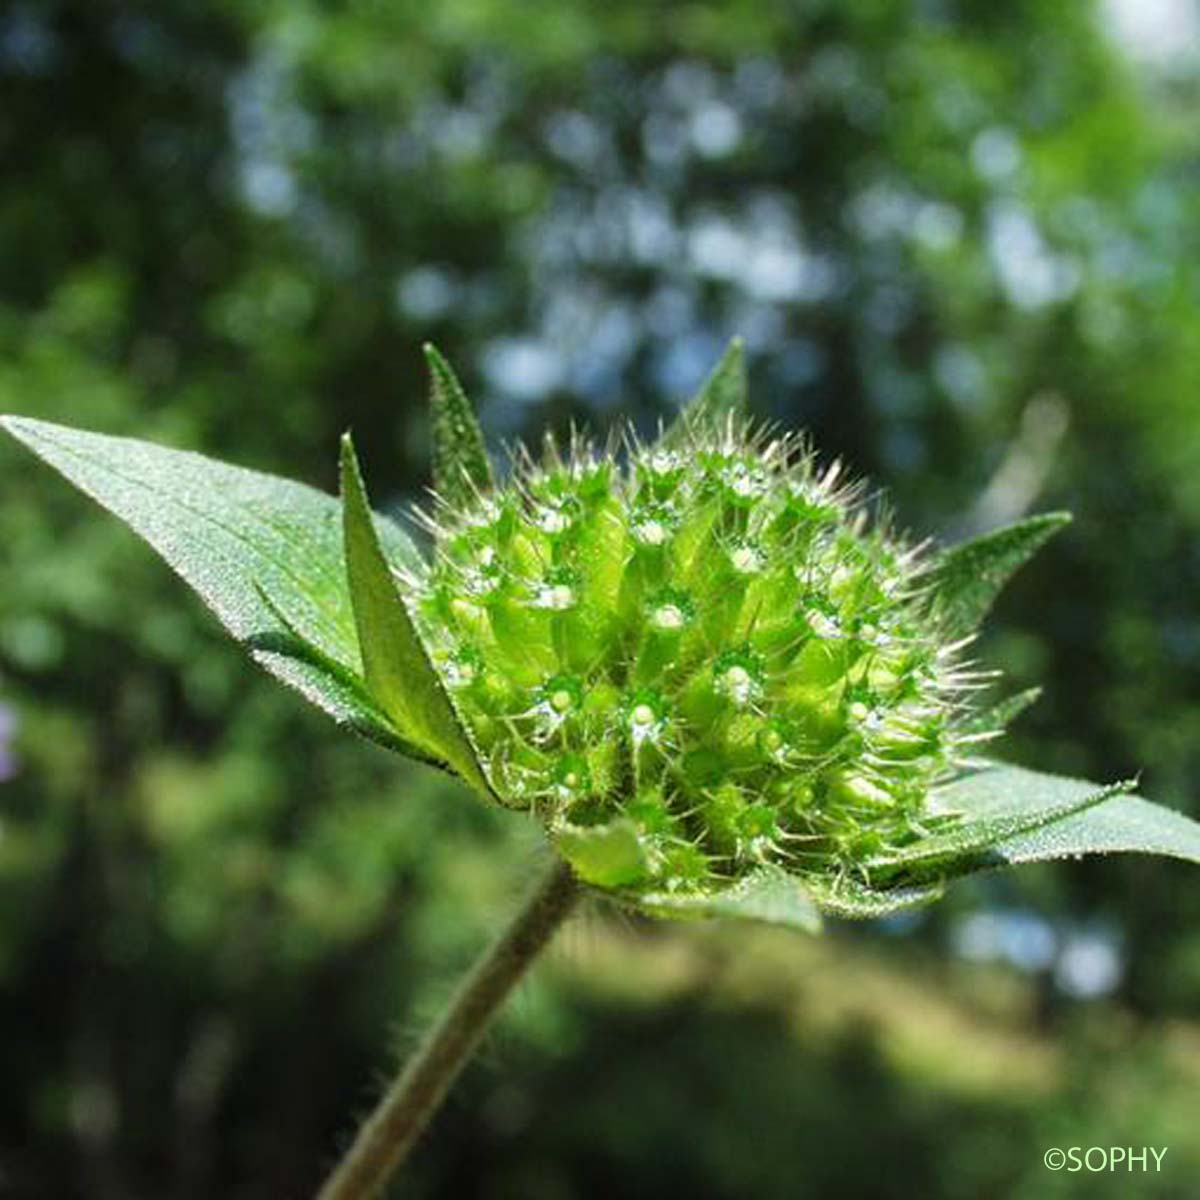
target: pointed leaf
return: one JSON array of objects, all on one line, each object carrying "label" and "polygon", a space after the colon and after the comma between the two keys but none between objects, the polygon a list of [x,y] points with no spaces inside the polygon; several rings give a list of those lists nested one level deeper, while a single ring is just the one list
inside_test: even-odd
[{"label": "pointed leaf", "polygon": [[358,732],[386,747],[404,755],[444,769],[445,763],[405,740],[371,696],[363,678],[329,657],[299,630],[282,608],[261,585],[257,585],[260,596],[287,633],[265,632],[250,635],[246,640],[253,653],[282,655],[291,659],[293,669],[305,676],[295,684],[305,696],[321,707],[330,707],[323,700],[328,699],[337,703],[345,710],[348,724]]},{"label": "pointed leaf", "polygon": [[607,824],[595,826],[565,826],[554,833],[554,841],[559,851],[583,881],[604,888],[619,888],[633,885],[647,878],[649,863],[635,824],[627,819],[619,819]]},{"label": "pointed leaf", "polygon": [[[1167,856],[1200,863],[1200,822],[1130,794],[1121,794],[1087,807],[1044,826],[1009,837],[985,851],[972,869],[1106,853],[1137,853]],[[1032,812],[1069,804],[1098,793],[1095,783],[996,764],[938,792],[938,803],[985,819],[1022,810]]]},{"label": "pointed leaf", "polygon": [[429,659],[381,549],[351,439],[348,434],[342,439],[341,473],[346,571],[366,681],[370,694],[395,725],[401,735],[431,755],[449,764],[464,780],[485,794],[491,794],[468,734]]},{"label": "pointed leaf", "polygon": [[484,439],[472,406],[450,365],[434,346],[426,343],[424,350],[431,376],[430,405],[431,409],[432,469],[434,489],[453,506],[471,501],[477,492],[491,490],[494,481]]},{"label": "pointed leaf", "polygon": [[807,878],[805,883],[820,911],[833,916],[851,919],[870,919],[886,917],[908,909],[925,906],[940,898],[944,890],[941,880],[887,888],[875,888],[861,880],[849,877],[833,878],[815,876]]},{"label": "pointed leaf", "polygon": [[776,866],[763,866],[725,890],[710,896],[678,895],[667,893],[652,894],[639,898],[637,907],[652,915],[676,919],[718,917],[728,917],[753,920],[816,932],[821,928],[820,914],[812,898],[799,880]]},{"label": "pointed leaf", "polygon": [[1033,687],[1014,694],[999,701],[976,715],[963,726],[964,731],[968,733],[1002,732],[1040,698],[1043,688]]},{"label": "pointed leaf", "polygon": [[[340,508],[335,498],[300,483],[222,463],[194,453],[170,449],[133,439],[107,436],[22,417],[5,417],[6,429],[75,485],[130,526],[200,595],[230,633],[248,646],[255,661],[345,725],[392,748],[404,749],[391,724],[352,685],[360,669],[357,637],[344,576]],[[389,558],[396,564],[416,561],[416,551],[402,532],[390,521],[382,531]],[[288,612],[288,625],[279,618],[280,611]],[[268,591],[276,606],[263,599]]]},{"label": "pointed leaf", "polygon": [[1008,579],[1056,532],[1071,521],[1070,514],[1060,512],[1039,515],[948,548],[938,555],[920,580],[931,588],[948,637],[961,637],[973,632],[986,615]]},{"label": "pointed leaf", "polygon": [[744,344],[741,338],[733,338],[721,359],[698,391],[659,439],[659,445],[665,448],[676,448],[683,442],[689,428],[719,426],[731,415],[741,415],[746,409],[748,388],[744,352]]},{"label": "pointed leaf", "polygon": [[[959,822],[945,831],[929,835],[908,846],[874,858],[866,863],[874,879],[902,870],[912,873],[939,868],[952,871],[957,862],[973,860],[981,853],[1016,836],[1040,830],[1112,798],[1130,793],[1136,785],[1132,780],[1112,784],[1041,792],[1041,805],[1018,804],[988,812],[966,811]],[[944,810],[964,794],[960,785],[952,785],[938,792],[937,808]]]}]

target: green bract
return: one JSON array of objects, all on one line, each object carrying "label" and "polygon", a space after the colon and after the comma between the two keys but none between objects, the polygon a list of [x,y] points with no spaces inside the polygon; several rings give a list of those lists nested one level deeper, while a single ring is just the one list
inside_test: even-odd
[{"label": "green bract", "polygon": [[448,364],[431,348],[435,502],[418,515],[429,536],[423,554],[394,523],[371,513],[350,439],[342,445],[342,503],[306,487],[189,454],[13,417],[8,430],[136,529],[189,581],[258,660],[345,724],[397,751],[447,768],[488,799],[535,814],[581,881],[651,913],[670,916],[736,915],[812,927],[820,910],[869,917],[936,897],[947,880],[979,869],[1083,853],[1131,850],[1200,860],[1200,825],[1128,794],[1128,783],[1103,787],[982,761],[978,750],[1033,698],[1029,692],[982,707],[972,701],[988,678],[964,657],[975,629],[1006,580],[1067,518],[1042,515],[940,552],[907,542],[865,505],[861,491],[792,436],[758,429],[744,417],[745,378],[736,342],[682,417],[651,446],[627,435],[618,451],[597,449],[581,437],[517,459],[507,480],[497,484],[469,403]]}]

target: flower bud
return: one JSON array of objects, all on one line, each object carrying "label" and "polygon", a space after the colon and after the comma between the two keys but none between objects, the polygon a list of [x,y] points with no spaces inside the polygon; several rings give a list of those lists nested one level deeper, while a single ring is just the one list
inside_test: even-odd
[{"label": "flower bud", "polygon": [[920,831],[926,797],[956,766],[957,733],[969,719],[959,693],[963,667],[917,582],[921,555],[888,529],[870,525],[856,489],[840,483],[838,469],[818,471],[810,453],[788,438],[769,439],[732,422],[718,430],[696,426],[679,447],[632,448],[626,461],[598,455],[578,437],[565,453],[549,445],[541,462],[521,461],[511,482],[455,512],[448,503],[439,514],[436,553],[419,585],[417,620],[458,711],[494,766],[490,782],[506,802],[535,810],[568,858],[577,846],[599,860],[586,829],[636,831],[639,854],[624,857],[618,890],[626,894],[714,895],[765,864],[803,875],[851,872],[864,855],[911,840]]}]

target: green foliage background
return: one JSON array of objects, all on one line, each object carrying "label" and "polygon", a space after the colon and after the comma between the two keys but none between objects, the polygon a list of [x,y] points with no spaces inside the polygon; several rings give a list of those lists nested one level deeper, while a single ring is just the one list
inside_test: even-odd
[{"label": "green foliage background", "polygon": [[[1196,50],[1146,64],[1113,30],[1112,12],[1081,3],[558,3],[546,9],[500,0],[345,5],[25,0],[0,13],[0,409],[189,447],[333,488],[338,433],[352,425],[374,495],[396,508],[419,496],[428,474],[421,341],[437,341],[477,398],[492,447],[541,426],[631,418],[647,431],[690,391],[735,332],[745,336],[758,412],[799,427],[888,490],[904,526],[955,537],[1034,508],[1071,507],[1078,520],[1011,589],[981,650],[1019,685],[1047,685],[1008,748],[1021,762],[1102,779],[1142,772],[1144,793],[1195,815],[1200,804],[1200,451]],[[347,740],[247,663],[179,583],[127,533],[9,445],[0,452],[0,704],[16,712],[19,771],[0,788],[0,1188],[11,1197],[266,1197],[310,1192],[379,1077],[385,1045],[403,1050],[474,950],[514,904],[538,840],[523,820],[489,810],[433,773]],[[635,926],[599,909],[578,922],[520,997],[418,1156],[406,1195],[496,1198],[907,1196],[1186,1196],[1200,1175],[1200,895],[1185,865],[1136,859],[1051,866],[969,885],[918,922],[837,929],[820,942],[770,931]],[[1043,1150],[1065,1145],[1169,1146],[1160,1176],[1048,1173]],[[1068,957],[1098,940],[1123,970],[1085,1000]],[[992,962],[969,932],[1004,930]]]}]

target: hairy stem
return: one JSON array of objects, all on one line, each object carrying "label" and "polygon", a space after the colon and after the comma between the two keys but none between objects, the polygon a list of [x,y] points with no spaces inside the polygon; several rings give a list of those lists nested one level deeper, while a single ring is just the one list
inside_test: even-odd
[{"label": "hairy stem", "polygon": [[582,890],[566,865],[556,861],[509,925],[474,964],[445,1010],[359,1131],[353,1143],[319,1193],[318,1200],[365,1200],[376,1196],[402,1162],[470,1056],[499,1007],[573,907]]}]

